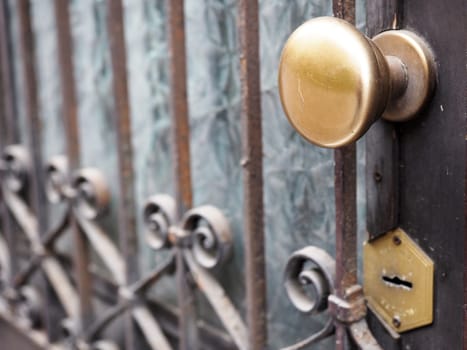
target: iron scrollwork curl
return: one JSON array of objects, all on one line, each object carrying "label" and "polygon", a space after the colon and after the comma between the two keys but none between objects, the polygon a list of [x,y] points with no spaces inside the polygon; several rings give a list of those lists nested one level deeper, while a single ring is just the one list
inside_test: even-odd
[{"label": "iron scrollwork curl", "polygon": [[221,211],[217,207],[206,205],[190,210],[185,214],[182,225],[183,230],[189,232],[192,242],[192,249],[193,255],[198,264],[207,269],[212,269],[221,265],[229,259],[232,255],[232,239],[228,221]]},{"label": "iron scrollwork curl", "polygon": [[169,245],[169,227],[171,223],[175,221],[176,205],[175,201],[171,196],[163,194],[151,196],[147,201],[144,207],[143,216],[145,227],[145,236],[147,244],[154,250],[159,250],[165,248]]},{"label": "iron scrollwork curl", "polygon": [[39,269],[43,270],[46,277],[56,294],[58,299],[66,313],[71,317],[75,316],[78,309],[78,298],[67,273],[55,255],[53,244],[54,239],[65,231],[66,226],[61,222],[58,228],[43,233],[39,232],[38,222],[26,199],[25,190],[29,179],[31,167],[29,155],[26,149],[20,145],[12,145],[5,148],[2,158],[2,187],[5,204],[12,216],[28,240],[32,255],[24,268],[13,276],[8,282],[8,288],[9,294],[4,296],[9,302],[13,311],[22,323],[26,322],[28,326],[36,328],[40,327],[43,313],[42,303],[39,292],[29,282],[33,273]]},{"label": "iron scrollwork curl", "polygon": [[[335,261],[326,251],[314,246],[308,246],[293,253],[289,259],[286,266],[284,276],[284,284],[289,299],[295,307],[301,312],[314,315],[324,312],[328,309],[328,298],[334,291],[335,265]],[[330,317],[323,327],[317,332],[302,341],[281,350],[295,350],[300,349],[315,343],[331,335],[334,331],[333,317]]]},{"label": "iron scrollwork curl", "polygon": [[219,268],[232,256],[232,238],[228,220],[220,210],[213,206],[207,205],[194,208],[185,213],[180,223],[175,222],[175,201],[165,194],[151,197],[146,205],[143,213],[147,231],[147,241],[150,247],[157,250],[164,248],[172,248],[176,246],[181,249],[184,261],[195,285],[203,293],[228,332],[239,349],[247,350],[247,332],[245,324],[241,318],[239,313],[229,298],[225,290],[211,273],[211,270]]},{"label": "iron scrollwork curl", "polygon": [[7,189],[15,193],[19,193],[26,188],[31,167],[31,160],[27,149],[21,145],[10,145],[5,148],[2,157],[1,165],[4,185]]},{"label": "iron scrollwork curl", "polygon": [[327,309],[327,298],[332,293],[335,274],[335,261],[327,252],[311,245],[293,253],[289,259],[285,271],[285,287],[289,298],[295,307],[302,312],[306,313],[315,314],[319,313]]},{"label": "iron scrollwork curl", "polygon": [[69,174],[68,161],[66,157],[61,155],[59,155],[51,158],[47,163],[45,169],[45,191],[47,198],[49,202],[54,204],[62,202],[69,196],[67,189],[69,189]]},{"label": "iron scrollwork curl", "polygon": [[366,306],[361,286],[355,285],[349,287],[343,297],[338,296],[334,287],[335,279],[335,261],[326,251],[314,246],[308,246],[293,253],[287,263],[284,275],[284,284],[288,297],[298,311],[311,315],[327,312],[330,318],[321,329],[307,338],[295,344],[281,350],[298,350],[313,344],[333,334],[335,329],[335,323],[345,324],[350,335],[359,349],[368,350],[382,350],[378,343],[369,330],[365,320]]},{"label": "iron scrollwork curl", "polygon": [[74,206],[76,211],[85,218],[89,220],[94,220],[101,216],[107,209],[110,199],[110,192],[106,181],[102,173],[98,169],[92,168],[85,168],[77,171],[75,175],[73,176],[71,185],[73,190],[75,191],[74,198]]}]

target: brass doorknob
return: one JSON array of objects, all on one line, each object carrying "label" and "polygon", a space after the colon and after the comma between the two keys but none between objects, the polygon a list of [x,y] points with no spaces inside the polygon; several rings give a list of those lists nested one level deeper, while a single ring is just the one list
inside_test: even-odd
[{"label": "brass doorknob", "polygon": [[335,148],[346,145],[359,139],[380,116],[391,121],[406,121],[417,115],[429,99],[434,88],[436,79],[434,57],[429,47],[423,39],[408,30],[391,30],[379,34],[371,40],[359,32],[354,26],[343,20],[331,17],[321,17],[307,21],[292,33],[283,50],[279,70],[279,88],[282,105],[291,124],[307,140],[321,147]]}]

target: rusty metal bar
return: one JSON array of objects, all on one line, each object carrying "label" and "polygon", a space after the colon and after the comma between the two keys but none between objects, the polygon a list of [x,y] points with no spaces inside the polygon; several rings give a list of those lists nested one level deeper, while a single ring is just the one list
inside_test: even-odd
[{"label": "rusty metal bar", "polygon": [[2,80],[2,84],[3,106],[6,124],[5,125],[6,128],[5,133],[5,144],[10,144],[17,143],[19,139],[19,135],[18,124],[15,118],[16,114],[14,90],[13,64],[11,54],[11,38],[9,18],[7,4],[7,0],[2,0],[0,4],[0,65]]},{"label": "rusty metal bar", "polygon": [[[41,139],[42,135],[39,104],[38,97],[38,85],[35,62],[35,51],[34,34],[32,28],[31,8],[29,0],[18,0],[17,3],[19,22],[19,42],[22,58],[22,73],[24,81],[25,110],[28,127],[29,142],[28,146],[32,162],[32,169],[29,181],[28,193],[30,197],[31,206],[34,213],[37,218],[37,234],[41,235],[45,233],[47,229],[47,216],[46,197],[43,187],[45,175],[42,166],[42,152]],[[57,298],[52,290],[51,281],[43,281],[40,283],[44,285],[45,299],[49,306],[44,310],[48,336],[53,341],[57,339],[60,335],[59,329],[55,326],[61,317],[62,310],[56,309],[57,303]]]},{"label": "rusty metal bar", "polygon": [[134,190],[134,181],[132,151],[130,106],[129,104],[126,62],[126,48],[124,34],[124,24],[122,0],[112,0],[108,2],[108,27],[111,53],[112,59],[113,89],[115,105],[115,116],[114,121],[117,133],[118,158],[119,168],[118,178],[119,182],[120,198],[118,208],[119,231],[120,235],[121,247],[127,262],[127,276],[128,282],[136,281],[138,278],[136,218],[135,218],[136,208]]},{"label": "rusty metal bar", "polygon": [[[357,283],[357,234],[356,211],[356,146],[354,144],[343,148],[335,150],[335,194],[336,216],[336,280],[335,289],[338,297],[345,299],[346,290]],[[336,349],[340,350],[344,350],[346,338],[346,326],[337,322],[336,327]]]},{"label": "rusty metal bar", "polygon": [[[173,169],[175,184],[175,197],[177,205],[177,220],[185,212],[192,207],[192,192],[190,158],[190,139],[187,94],[186,52],[185,43],[185,29],[184,0],[167,0],[169,36],[170,70],[171,91],[172,139]],[[184,260],[183,251],[177,247],[176,260],[177,270],[176,274],[178,294],[178,303],[180,310],[179,322],[180,350],[199,350],[199,342],[196,324],[194,293],[187,280],[187,267]]]},{"label": "rusty metal bar", "polygon": [[33,167],[31,179],[31,203],[39,223],[39,232],[45,232],[47,225],[47,215],[45,206],[43,205],[46,201],[45,194],[41,186],[44,175],[42,170],[41,123],[39,115],[40,111],[38,101],[37,80],[35,62],[35,55],[34,34],[32,29],[31,8],[28,0],[17,0],[20,28],[20,45],[22,56],[22,70],[25,81],[24,83],[25,105],[26,115],[29,129],[28,130],[30,141],[29,147],[32,160]]},{"label": "rusty metal bar", "polygon": [[[18,124],[15,118],[16,112],[16,108],[14,92],[14,88],[13,65],[11,53],[11,34],[7,3],[6,0],[0,1],[0,81],[1,85],[0,89],[1,93],[1,129],[2,127],[0,145],[2,151],[5,146],[17,143],[19,138]],[[1,200],[0,211],[2,219],[2,223],[1,227],[7,241],[11,257],[10,266],[12,277],[18,270],[18,260],[15,253],[17,240],[13,232],[13,223],[6,207]]]},{"label": "rusty metal bar", "polygon": [[[63,106],[63,114],[66,137],[67,155],[71,171],[80,168],[80,147],[77,104],[74,74],[72,40],[68,2],[60,0],[55,0],[55,17],[57,29],[57,38]],[[89,271],[90,261],[90,251],[88,243],[80,229],[75,219],[74,215],[70,215],[70,226],[73,233],[73,238],[75,247],[74,252],[74,267],[79,293],[79,298],[80,308],[79,312],[80,320],[80,329],[91,322],[93,318],[92,295],[92,289],[91,276]]]},{"label": "rusty metal bar", "polygon": [[[123,253],[126,263],[125,272],[126,283],[136,282],[139,278],[138,263],[138,247],[136,223],[135,217],[136,213],[132,148],[130,104],[128,93],[126,47],[125,42],[123,5],[121,0],[107,0],[108,9],[107,24],[109,36],[111,56],[112,76],[114,100],[114,126],[117,134],[118,164],[119,169],[118,174],[119,191],[118,214],[120,249]],[[126,345],[128,349],[138,349],[142,346],[138,337],[135,336],[134,324],[130,312],[125,314],[126,330]]]},{"label": "rusty metal bar", "polygon": [[[356,145],[354,144],[335,150],[334,154],[335,162],[335,195],[336,217],[336,278],[335,285],[337,296],[341,298],[345,299],[346,290],[357,283],[357,229],[356,196]],[[344,19],[349,22],[355,25],[355,0],[333,0],[333,12],[336,17]],[[346,326],[336,321],[336,350],[345,350],[347,341],[347,335]]]},{"label": "rusty metal bar", "polygon": [[243,211],[244,215],[244,237],[245,251],[247,310],[248,340],[249,349],[256,350],[265,349],[267,342],[266,301],[265,259],[264,254],[264,219],[263,196],[263,172],[262,163],[263,159],[262,140],[261,107],[260,74],[259,47],[259,10],[258,0],[239,0],[239,32],[241,52],[242,116],[242,153],[244,204]]}]

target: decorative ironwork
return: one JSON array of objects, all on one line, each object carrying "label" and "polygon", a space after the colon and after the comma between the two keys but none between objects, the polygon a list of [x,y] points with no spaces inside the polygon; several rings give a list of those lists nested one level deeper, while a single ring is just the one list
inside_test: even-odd
[{"label": "decorative ironwork", "polygon": [[367,311],[362,288],[358,285],[354,285],[346,289],[344,298],[338,297],[334,285],[336,269],[336,262],[326,251],[314,246],[309,246],[292,253],[285,268],[284,282],[288,297],[297,310],[310,315],[315,315],[326,312],[330,315],[329,319],[321,329],[307,338],[295,344],[281,350],[297,350],[318,342],[332,335],[335,331],[335,324],[345,325],[350,335],[359,348],[365,350],[382,350],[369,330],[365,318]]},{"label": "decorative ironwork", "polygon": [[[8,284],[8,256],[2,254],[3,286],[2,295],[7,299],[15,314],[31,327],[40,327],[43,313],[41,299],[34,286],[29,284],[29,280],[38,268],[43,270],[66,313],[66,317],[61,325],[68,342],[79,349],[97,349],[108,350],[119,349],[114,343],[97,339],[99,332],[125,310],[131,308],[132,316],[140,327],[152,349],[171,350],[170,346],[158,323],[146,307],[141,296],[142,292],[157,282],[162,275],[173,271],[173,256],[160,268],[156,269],[143,279],[129,286],[125,286],[125,262],[119,250],[95,220],[104,214],[109,203],[110,197],[106,182],[99,170],[92,168],[85,168],[77,171],[73,176],[69,177],[68,162],[65,156],[57,156],[50,159],[46,166],[45,192],[51,203],[66,203],[68,208],[57,227],[41,237],[38,232],[37,221],[24,198],[30,169],[28,152],[21,145],[14,145],[6,148],[1,161],[2,175],[1,179],[3,199],[10,212],[28,239],[33,253],[25,269],[15,276],[11,285]],[[120,295],[123,302],[90,325],[84,329],[80,329],[78,322],[78,297],[70,276],[60,262],[54,251],[54,243],[65,232],[71,215],[76,220],[80,229],[110,273],[111,277],[120,289]]]},{"label": "decorative ironwork", "polygon": [[[105,213],[110,200],[110,196],[106,181],[98,169],[92,168],[79,169],[70,177],[67,158],[63,156],[51,157],[45,168],[45,191],[48,199],[52,204],[65,203],[67,208],[57,227],[40,237],[37,227],[37,221],[25,199],[30,166],[28,153],[22,146],[14,145],[6,148],[1,161],[2,176],[1,181],[4,201],[12,215],[28,239],[33,253],[25,269],[15,276],[10,286],[8,279],[8,248],[1,249],[2,272],[4,273],[2,294],[14,309],[14,313],[31,327],[41,328],[43,305],[39,294],[29,282],[35,271],[42,268],[66,313],[66,318],[62,320],[62,329],[68,343],[80,350],[95,349],[109,350],[118,349],[117,345],[106,340],[98,339],[102,331],[113,321],[126,311],[130,311],[152,349],[172,350],[157,321],[147,307],[144,295],[148,289],[154,286],[164,275],[173,274],[175,270],[175,251],[170,254],[167,260],[139,280],[129,285],[125,283],[125,262],[123,256],[108,235],[95,221]],[[147,244],[155,250],[179,248],[183,255],[183,261],[194,285],[204,294],[239,349],[247,349],[246,326],[225,291],[209,271],[220,267],[232,256],[232,240],[228,221],[219,209],[209,205],[197,207],[186,212],[179,224],[175,223],[176,200],[167,195],[156,195],[149,198],[143,210]],[[78,296],[72,282],[72,277],[63,266],[54,249],[54,244],[63,234],[69,225],[71,217],[76,221],[80,230],[109,272],[112,280],[119,288],[119,303],[109,309],[91,324],[80,328],[78,320]]]},{"label": "decorative ironwork", "polygon": [[[11,282],[6,282],[7,288],[3,294],[11,303],[14,312],[20,317],[27,318],[32,327],[39,327],[42,313],[42,303],[33,286],[29,285],[29,281],[35,271],[40,268],[44,273],[51,286],[54,290],[67,316],[71,318],[76,317],[78,305],[78,297],[67,273],[55,253],[53,243],[57,237],[63,233],[66,227],[62,222],[67,220],[63,218],[59,226],[41,237],[36,217],[29,207],[25,198],[25,194],[30,174],[30,164],[28,152],[21,145],[13,145],[6,147],[1,160],[2,175],[1,180],[3,199],[10,213],[27,238],[32,254],[24,269],[14,276]],[[67,211],[64,216],[69,216]]]},{"label": "decorative ironwork", "polygon": [[241,350],[248,348],[247,341],[247,331],[246,326],[235,307],[228,297],[226,292],[209,271],[221,267],[232,255],[232,240],[228,221],[219,209],[209,205],[198,207],[187,211],[178,225],[173,221],[175,210],[175,200],[170,196],[163,194],[150,197],[147,202],[143,212],[146,225],[146,238],[149,245],[155,250],[181,248],[183,256],[183,260],[186,265],[196,287],[203,293],[237,346]]}]

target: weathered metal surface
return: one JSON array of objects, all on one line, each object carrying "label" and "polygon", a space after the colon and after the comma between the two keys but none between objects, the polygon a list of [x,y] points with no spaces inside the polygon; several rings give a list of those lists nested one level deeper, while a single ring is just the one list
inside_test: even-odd
[{"label": "weathered metal surface", "polygon": [[[344,299],[346,289],[357,284],[357,247],[356,224],[356,145],[350,145],[335,151],[335,192],[336,214],[336,278],[335,285],[337,296]],[[346,328],[341,324],[336,324],[336,349],[343,350],[345,346],[346,338]]]},{"label": "weathered metal surface", "polygon": [[[376,123],[367,133],[365,142],[366,146],[366,165],[365,170],[366,180],[366,226],[370,240],[376,238],[398,226],[399,220],[399,148],[398,131],[394,124],[381,120]],[[402,22],[402,0],[377,0],[368,2],[366,9],[367,18],[366,33],[371,37],[385,30],[401,28]],[[398,343],[390,336],[377,318],[370,312],[368,319],[371,329],[384,347],[388,349],[399,349]]]},{"label": "weathered metal surface", "polygon": [[188,251],[184,251],[184,256],[194,280],[198,287],[204,294],[227,330],[232,337],[239,350],[245,350],[249,349],[247,342],[247,330],[243,321],[232,303],[226,294],[226,293],[214,278],[201,266],[196,262],[192,252]]},{"label": "weathered metal surface", "polygon": [[403,230],[397,229],[371,242],[366,242],[364,246],[364,282],[365,294],[369,303],[372,307],[394,331],[399,333],[427,325],[433,321],[434,269],[433,262]]},{"label": "weathered metal surface", "polygon": [[466,72],[466,38],[467,34],[466,21],[467,10],[465,1],[451,1],[448,8],[438,1],[425,1],[413,0],[404,2],[403,27],[413,29],[422,35],[430,44],[435,54],[438,65],[438,86],[431,102],[417,120],[399,125],[400,159],[400,225],[420,246],[435,263],[435,299],[434,322],[432,327],[426,327],[402,336],[402,347],[421,348],[429,350],[443,348],[459,349],[463,347],[462,332],[463,322],[463,295],[464,285],[462,279],[464,271],[462,262],[465,226],[464,217],[464,194],[462,190],[466,171],[465,154]]},{"label": "weathered metal surface", "polygon": [[[399,144],[397,131],[393,124],[380,120],[369,130],[366,136],[366,225],[371,240],[397,227],[399,218]],[[367,15],[367,24],[366,28],[368,36],[372,37],[387,29],[397,29],[401,27],[402,13],[401,0],[382,1],[378,0],[369,2],[366,9]]]},{"label": "weathered metal surface", "polygon": [[11,37],[10,23],[9,16],[10,16],[6,0],[2,0],[0,4],[0,59],[2,102],[2,116],[3,122],[2,139],[1,143],[3,146],[17,143],[19,139],[18,123],[15,117],[15,92],[12,60]]},{"label": "weathered metal surface", "polygon": [[209,271],[218,269],[231,257],[232,249],[232,236],[229,223],[223,213],[214,206],[206,205],[194,208],[186,212],[183,216],[181,224],[177,225],[173,214],[175,201],[166,195],[152,195],[148,201],[144,211],[146,224],[149,237],[148,243],[156,250],[168,248],[175,252],[175,256],[182,252],[182,263],[186,265],[191,283],[204,295],[232,339],[239,349],[248,349],[246,327],[238,311],[228,296],[226,291]]},{"label": "weathered metal surface", "polygon": [[[177,218],[180,219],[181,215],[192,206],[192,192],[190,158],[190,136],[188,116],[186,60],[184,0],[173,0],[169,2],[167,11],[168,15],[170,63],[171,111],[172,120],[171,127],[173,166],[173,179],[175,183],[175,198],[177,205]],[[179,322],[180,332],[180,350],[186,350],[191,349],[195,350],[199,348],[198,334],[195,325],[195,297],[187,280],[187,270],[181,249],[177,249],[176,259],[177,263],[177,280],[178,306],[180,310]]]},{"label": "weathered metal surface", "polygon": [[[40,260],[33,260],[32,263],[37,262],[40,266],[62,305],[64,309],[70,317],[76,317],[78,308],[78,296],[70,282],[64,269],[53,256],[49,255],[42,243],[38,228],[38,221],[27,205],[23,201],[20,197],[9,188],[3,184],[3,193],[6,204],[12,215],[27,237],[30,243],[32,254],[40,257]],[[18,286],[24,283],[22,280],[30,276],[29,270],[14,279]],[[54,331],[56,333],[56,324]]]},{"label": "weathered metal surface", "polygon": [[248,335],[248,347],[253,350],[263,349],[267,343],[266,306],[266,286],[264,240],[263,173],[262,124],[261,111],[259,37],[259,6],[258,1],[240,0],[239,5],[239,17],[238,24],[241,55],[240,60],[240,66],[242,90],[242,155],[243,177],[244,184],[243,188],[244,204],[243,208],[244,218],[245,274]]},{"label": "weathered metal surface", "polygon": [[[71,170],[75,170],[79,168],[80,164],[80,144],[78,124],[78,117],[73,60],[73,42],[71,34],[69,8],[67,2],[57,0],[54,2],[55,12],[55,17],[57,29],[57,41],[60,66],[60,73],[62,93],[64,124],[66,136],[66,144],[68,165]],[[91,278],[89,272],[90,260],[88,243],[83,236],[77,225],[75,217],[71,214],[70,219],[70,226],[72,230],[75,248],[73,253],[74,255],[74,266],[76,273],[80,302],[79,304],[80,310],[80,328],[91,321],[93,317]],[[67,168],[66,177],[70,176]]]},{"label": "weathered metal surface", "polygon": [[123,8],[122,1],[108,1],[108,13],[107,22],[109,35],[112,67],[112,76],[115,107],[115,116],[114,121],[117,137],[118,159],[119,167],[118,171],[119,185],[119,208],[118,212],[120,245],[126,260],[127,266],[127,280],[130,282],[137,280],[139,276],[137,265],[137,249],[136,222],[135,218],[136,212],[134,189],[133,162],[133,149],[131,133],[131,122],[127,78],[126,50],[124,34],[124,27]]},{"label": "weathered metal surface", "polygon": [[[15,105],[14,86],[13,67],[12,63],[10,23],[8,14],[7,1],[4,0],[0,2],[0,91],[1,95],[0,104],[0,135],[0,146],[2,150],[7,145],[18,143],[18,124],[15,118]],[[1,225],[2,234],[4,235],[8,244],[9,250],[13,255],[16,251],[16,237],[13,232],[12,222],[7,209],[3,202],[0,189],[0,203]],[[18,269],[18,262],[13,258],[10,263],[10,271],[16,273]]]},{"label": "weathered metal surface", "polygon": [[[116,142],[118,150],[118,179],[119,185],[118,212],[118,223],[120,248],[125,258],[125,278],[127,283],[137,281],[140,275],[138,263],[138,246],[136,224],[136,204],[134,187],[133,154],[133,148],[131,132],[131,121],[127,77],[127,58],[125,40],[123,5],[121,0],[112,0],[107,2],[108,9],[107,24],[109,36],[112,67],[112,75],[114,102],[114,127],[116,131]],[[137,349],[142,347],[134,330],[131,315],[127,313],[126,318],[127,327],[126,348],[131,349]],[[151,329],[159,332],[159,327],[155,321]],[[155,339],[162,339],[162,344],[166,340],[161,334]]]},{"label": "weathered metal surface", "polygon": [[385,121],[380,120],[369,130],[366,136],[366,223],[367,229],[370,239],[376,238],[393,229],[398,226],[399,194],[398,157],[399,153],[397,132],[393,125]]},{"label": "weathered metal surface", "polygon": [[[346,289],[357,284],[357,231],[356,210],[356,146],[354,144],[335,150],[334,154],[335,164],[335,195],[336,217],[336,277],[335,286],[337,296],[343,299],[345,298]],[[335,16],[343,19],[355,25],[355,0],[333,0],[333,11]],[[346,342],[346,329],[344,325],[336,323],[336,350],[344,350]]]},{"label": "weathered metal surface", "polygon": [[[21,65],[21,69],[23,80],[23,91],[25,99],[25,113],[27,122],[26,126],[28,138],[28,146],[32,162],[32,168],[28,194],[30,195],[31,207],[37,219],[37,230],[39,235],[45,234],[48,224],[48,215],[45,192],[41,185],[44,181],[42,149],[42,127],[40,113],[38,94],[38,82],[36,73],[36,64],[35,39],[32,27],[31,6],[28,0],[17,1],[19,28],[19,44],[22,57]],[[51,339],[57,339],[59,336],[58,328],[54,327],[60,317],[59,312],[52,307],[44,309],[44,316],[46,321],[48,334]],[[44,288],[45,300],[49,303],[53,304],[56,298],[46,281]],[[49,279],[50,284],[54,282]]]},{"label": "weathered metal surface", "polygon": [[[327,252],[314,246],[308,246],[293,253],[288,262],[285,269],[285,287],[290,300],[298,310],[309,315],[313,315],[321,313],[328,308],[328,299],[334,288],[335,272],[335,261]],[[334,320],[331,316],[323,327],[305,339],[293,345],[283,348],[283,350],[289,350],[300,349],[318,342],[332,335],[335,331]]]}]

